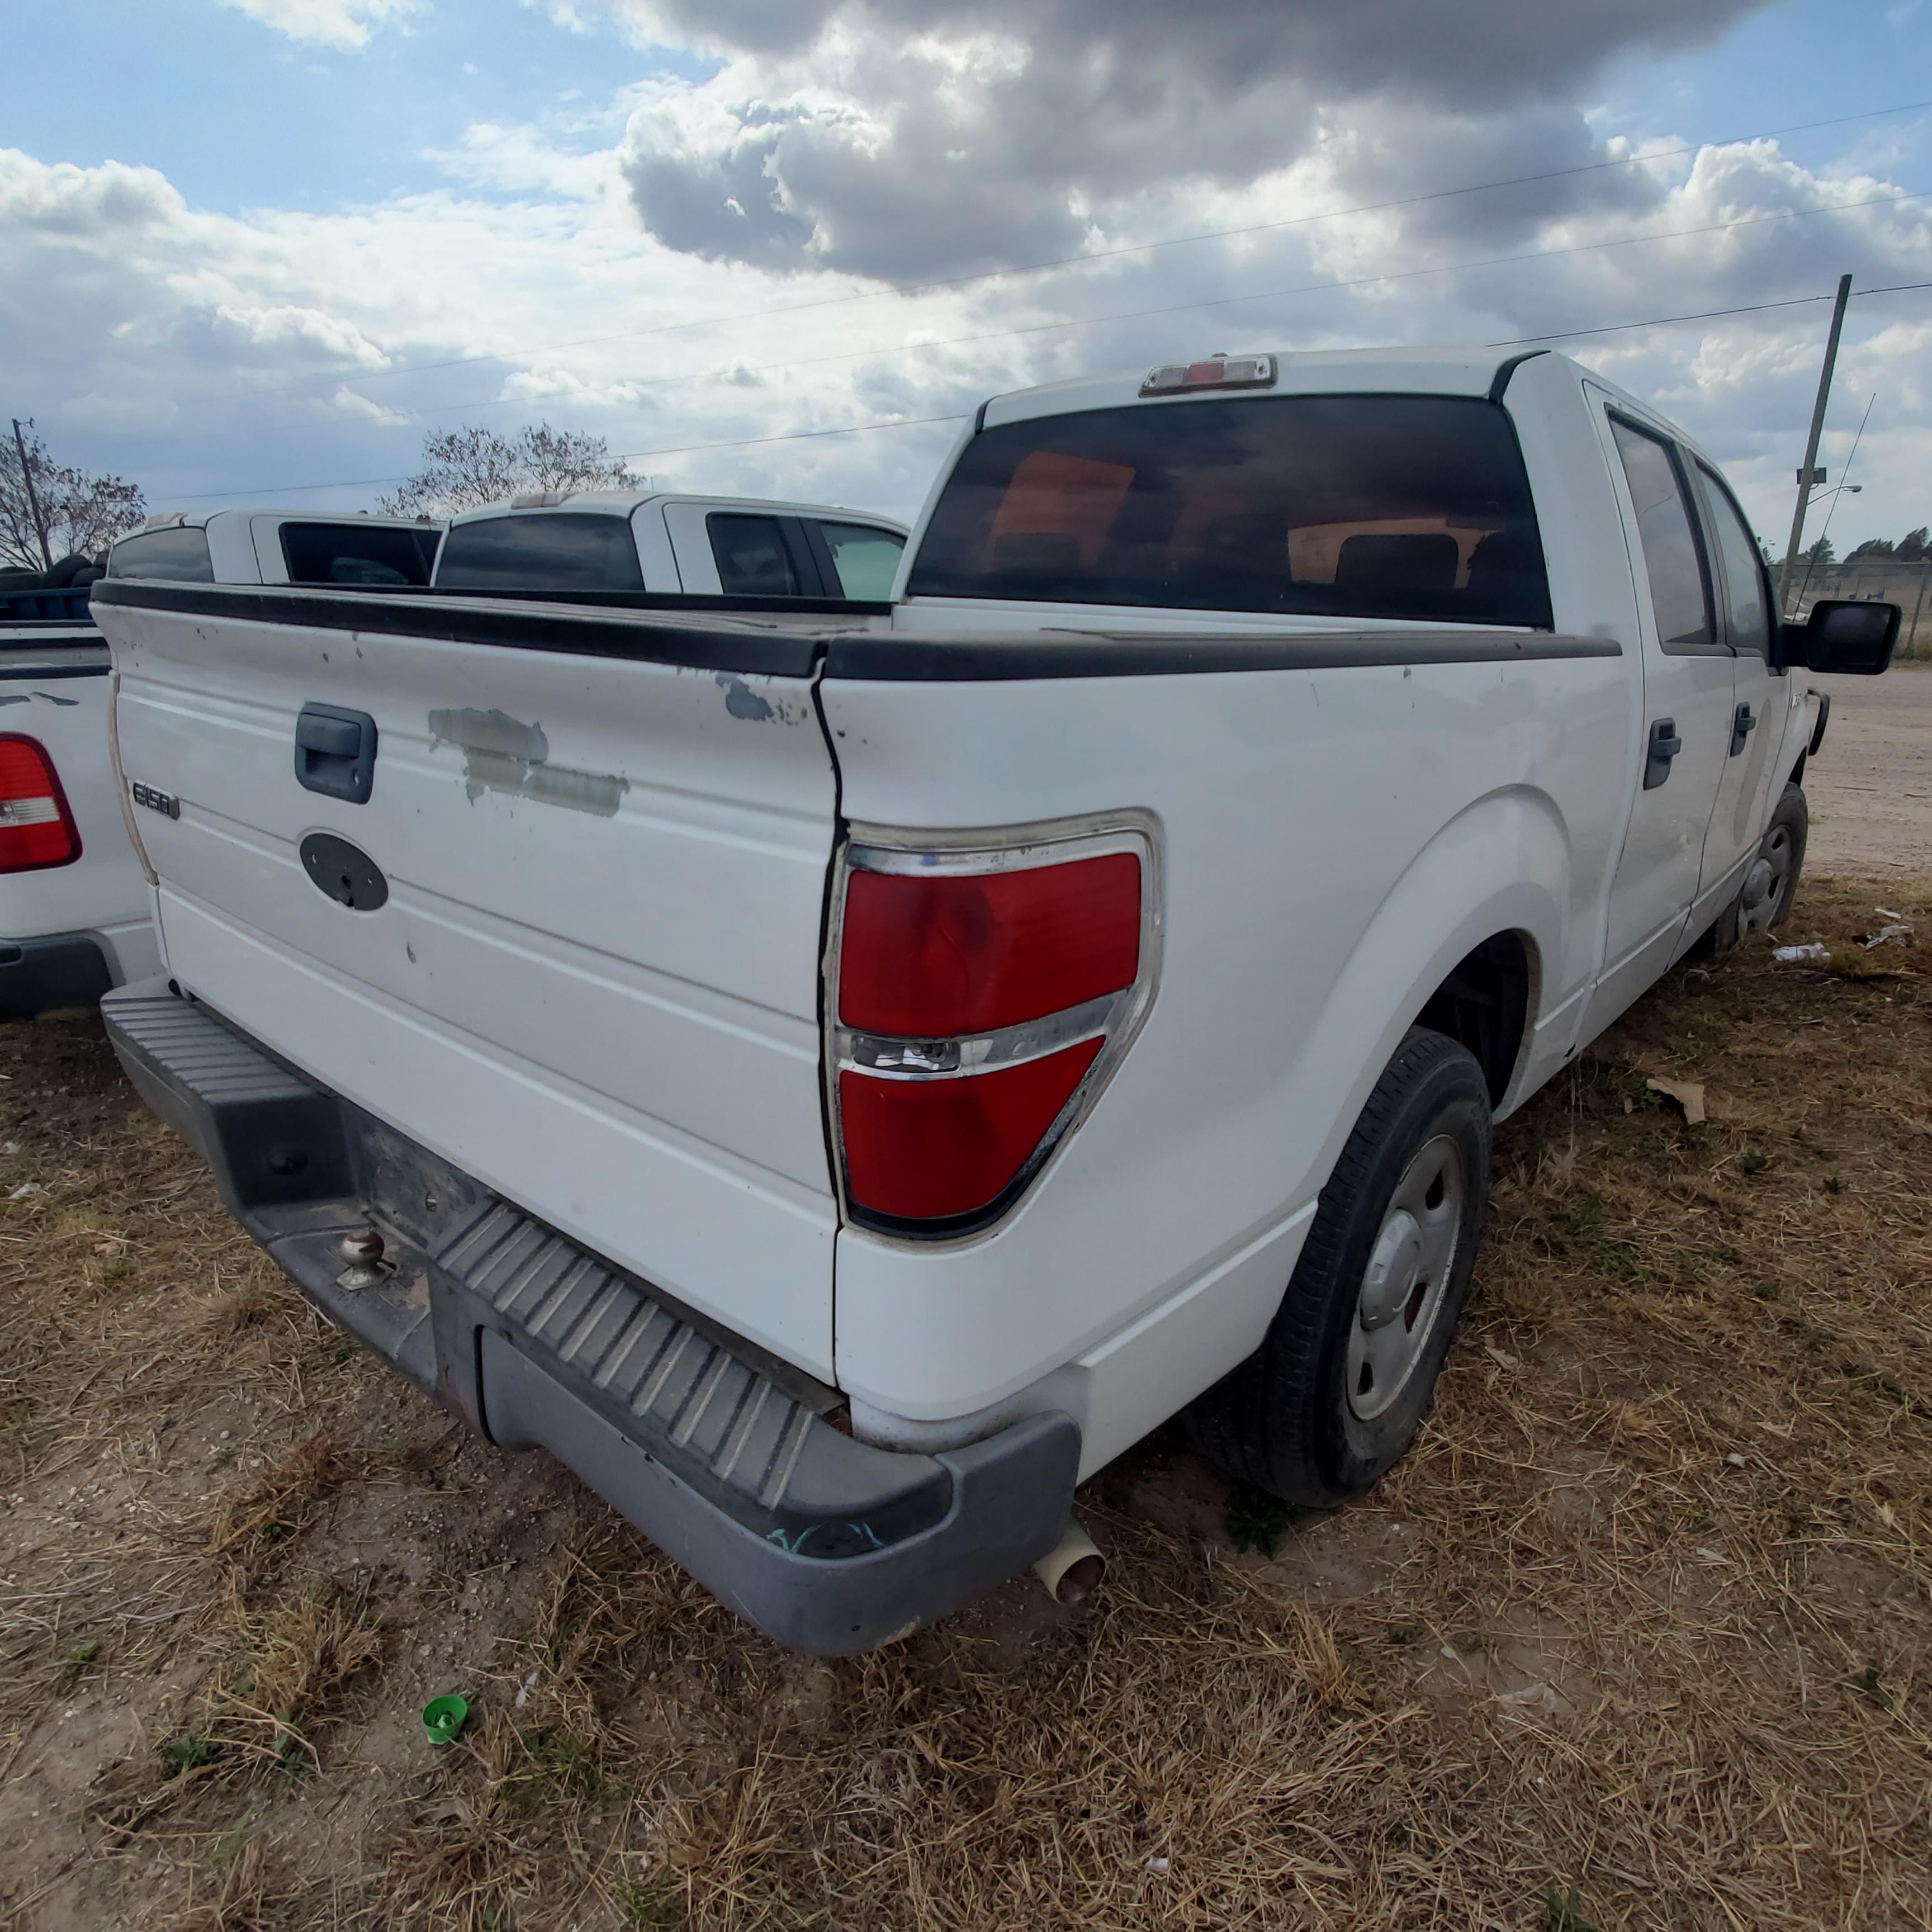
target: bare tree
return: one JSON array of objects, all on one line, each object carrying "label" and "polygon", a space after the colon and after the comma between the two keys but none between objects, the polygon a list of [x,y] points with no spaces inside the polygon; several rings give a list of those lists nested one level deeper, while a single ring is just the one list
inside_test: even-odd
[{"label": "bare tree", "polygon": [[14,423],[0,438],[0,567],[37,572],[72,555],[93,556],[143,518],[146,508],[139,488],[117,476],[93,473],[55,461],[31,419]]},{"label": "bare tree", "polygon": [[604,438],[583,433],[554,430],[546,422],[506,437],[475,426],[432,433],[424,439],[422,469],[393,493],[378,500],[378,510],[386,514],[448,514],[502,500],[517,494],[540,490],[569,491],[640,486],[643,480],[609,453]]}]

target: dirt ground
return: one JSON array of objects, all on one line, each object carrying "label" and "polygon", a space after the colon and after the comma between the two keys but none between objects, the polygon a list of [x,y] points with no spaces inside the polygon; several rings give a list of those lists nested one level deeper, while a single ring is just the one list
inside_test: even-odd
[{"label": "dirt ground", "polygon": [[1894,869],[1932,877],[1932,662],[1898,664],[1882,678],[1817,676],[1808,681],[1832,696],[1833,706],[1820,754],[1808,768],[1804,784],[1811,811],[1810,864],[1817,868],[1869,872]]},{"label": "dirt ground", "polygon": [[[1786,938],[1827,941],[1826,964],[1777,965],[1763,941],[1676,974],[1499,1134],[1495,1210],[1471,1310],[1421,1442],[1390,1480],[1354,1507],[1300,1519],[1227,1486],[1170,1428],[1086,1486],[1080,1510],[1112,1564],[1094,1600],[1064,1610],[1028,1579],[878,1654],[831,1666],[785,1654],[734,1622],[554,1466],[484,1447],[320,1322],[228,1222],[197,1162],[133,1098],[91,1018],[0,1028],[0,1924],[14,1932],[87,1928],[1739,1928],[1932,1927],[1932,990],[1924,946],[1862,947],[1882,902],[1932,935],[1932,878],[1810,880]],[[452,1690],[475,1712],[458,1744],[430,1747],[417,1713]],[[1649,1078],[1701,1082],[1711,1118],[1693,1126]]]}]

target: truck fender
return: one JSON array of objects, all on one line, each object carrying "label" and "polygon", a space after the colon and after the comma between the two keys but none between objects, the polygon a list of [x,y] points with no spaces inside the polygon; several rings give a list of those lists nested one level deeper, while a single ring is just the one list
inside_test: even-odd
[{"label": "truck fender", "polygon": [[1522,1097],[1528,1051],[1546,1000],[1548,962],[1561,958],[1570,884],[1570,844],[1561,816],[1546,794],[1516,786],[1474,801],[1437,832],[1391,886],[1336,980],[1293,1075],[1297,1088],[1332,1121],[1303,1198],[1311,1200],[1325,1182],[1374,1085],[1422,1009],[1459,963],[1486,939],[1515,932],[1524,945],[1531,974],[1522,1040],[1498,1117]]}]

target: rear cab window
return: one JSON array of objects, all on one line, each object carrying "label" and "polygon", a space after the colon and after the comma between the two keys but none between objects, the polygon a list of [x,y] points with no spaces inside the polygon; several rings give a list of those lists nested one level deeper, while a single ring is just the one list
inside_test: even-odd
[{"label": "rear cab window", "polygon": [[215,577],[205,530],[185,526],[130,536],[115,543],[110,551],[106,574],[111,578],[141,578],[180,582],[214,583]]},{"label": "rear cab window", "polygon": [[486,518],[452,525],[444,538],[434,579],[438,588],[502,592],[586,591],[641,591],[644,586],[635,541],[628,517],[597,513],[538,511]]},{"label": "rear cab window", "polygon": [[1027,420],[984,430],[965,446],[935,508],[907,584],[907,595],[1403,619],[1502,626],[1552,627],[1546,572],[1527,476],[1513,428],[1503,409],[1480,398],[1382,394],[1252,398],[1109,408]]},{"label": "rear cab window", "polygon": [[392,587],[426,586],[430,581],[436,555],[438,532],[428,525],[420,530],[340,524],[289,522],[283,524],[279,536],[290,584]]}]

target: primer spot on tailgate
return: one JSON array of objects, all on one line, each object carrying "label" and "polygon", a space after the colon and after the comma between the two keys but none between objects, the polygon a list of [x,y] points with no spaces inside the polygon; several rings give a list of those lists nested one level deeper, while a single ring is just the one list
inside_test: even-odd
[{"label": "primer spot on tailgate", "polygon": [[539,724],[525,724],[499,710],[466,708],[433,710],[428,718],[432,748],[446,741],[464,750],[466,790],[472,803],[484,791],[494,791],[606,818],[614,816],[629,782],[621,776],[552,766],[548,762],[548,741]]},{"label": "primer spot on tailgate", "polygon": [[725,692],[727,712],[732,717],[756,722],[768,722],[777,716],[772,704],[762,695],[751,690],[741,678],[723,672],[716,674],[716,682]]}]

